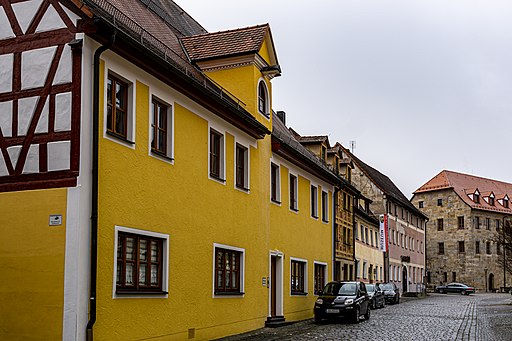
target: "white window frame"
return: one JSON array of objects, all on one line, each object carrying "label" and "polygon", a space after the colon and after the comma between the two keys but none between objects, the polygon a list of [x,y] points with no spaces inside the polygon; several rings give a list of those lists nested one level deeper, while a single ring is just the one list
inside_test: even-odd
[{"label": "white window frame", "polygon": [[[223,133],[218,129],[214,127],[210,126],[208,128],[208,148],[207,152],[208,170],[208,178],[214,181],[225,185],[226,181],[226,176],[225,171],[226,167],[225,148],[226,148],[225,143],[226,138],[225,137],[225,133]],[[211,144],[211,132],[213,131],[221,136],[220,143],[221,144],[220,149],[220,162],[219,179],[214,176],[211,176],[211,164],[210,160]]]},{"label": "white window frame", "polygon": [[[169,240],[169,235],[156,232],[132,228],[116,225],[114,231],[114,257],[112,298],[116,299],[135,298],[168,298],[169,286],[169,251],[170,247]],[[119,232],[121,232],[162,239],[163,240],[162,251],[162,291],[168,292],[164,294],[146,294],[142,293],[132,294],[116,294],[117,272],[117,258],[118,236]]]},{"label": "white window frame", "polygon": [[[309,279],[308,270],[308,261],[305,259],[290,257],[289,268],[289,275],[290,273],[289,281],[289,285],[290,285],[289,289],[289,294],[291,297],[304,296],[308,295],[309,291],[308,284],[308,277]],[[292,267],[292,261],[300,262],[303,263],[304,269],[304,294],[292,294],[291,287]]]},{"label": "white window frame", "polygon": [[[235,247],[230,245],[215,243],[213,243],[212,256],[212,298],[239,298],[245,296],[245,248]],[[240,294],[236,293],[231,295],[229,294],[217,295],[215,293],[216,268],[216,248],[218,248],[240,252]]]},{"label": "white window frame", "polygon": [[[299,205],[298,198],[299,198],[298,191],[298,183],[299,179],[297,174],[290,172],[289,171],[288,180],[289,184],[289,188],[288,193],[290,206],[289,204],[289,210],[295,213],[298,213],[299,209]],[[292,185],[291,181],[292,175],[295,179],[294,189],[295,201],[295,207],[292,208],[291,205],[292,200],[291,195],[290,197],[291,191],[290,190]]]},{"label": "white window frame", "polygon": [[[311,213],[311,217],[317,221],[319,217],[318,212],[318,186],[311,184],[310,187],[310,201]],[[315,193],[314,197],[313,195],[313,190]]]},{"label": "white window frame", "polygon": [[[245,193],[250,193],[250,150],[249,146],[243,144],[235,140],[234,157],[234,188],[241,191]],[[237,166],[237,147],[244,149],[244,185],[243,183],[244,188],[239,187],[236,183],[237,169],[236,164]]]},{"label": "white window frame", "polygon": [[366,261],[363,261],[362,273],[362,277],[363,279],[367,279],[368,277],[366,276],[368,276],[367,272],[368,268],[368,265]]},{"label": "white window frame", "polygon": [[[271,109],[270,100],[270,95],[269,90],[267,84],[264,79],[265,78],[260,78],[258,81],[256,89],[256,100],[257,98],[256,104],[256,108],[257,112],[263,116],[268,120],[270,120],[270,107]],[[262,113],[259,109],[259,87],[262,82],[265,90],[266,101],[265,99],[265,113]]]},{"label": "white window frame", "polygon": [[[281,168],[280,164],[271,161],[270,164],[270,201],[275,204],[279,206],[281,206],[282,201],[281,200]],[[272,166],[275,166],[277,170],[276,173],[276,197],[274,200],[272,197]]]},{"label": "white window frame", "polygon": [[329,197],[328,192],[322,190],[322,194],[321,198],[322,204],[322,222],[324,223],[328,223],[329,221]]},{"label": "white window frame", "polygon": [[[328,264],[325,262],[318,261],[314,261],[314,265],[316,265],[316,264],[324,266],[324,286],[329,282],[328,275]],[[315,277],[314,268],[315,268],[313,265],[313,277],[314,275]],[[318,295],[314,293],[315,296],[319,296]],[[314,277],[313,278],[313,285],[314,283]]]},{"label": "white window frame", "polygon": [[[174,106],[171,101],[165,100],[160,96],[156,95],[154,93],[150,95],[149,112],[149,128],[148,155],[151,156],[171,164],[174,164]],[[167,139],[166,154],[162,156],[158,153],[153,152],[151,146],[151,141],[153,132],[152,125],[154,123],[153,98],[167,106]]]},{"label": "white window frame", "polygon": [[[104,81],[104,104],[103,137],[107,139],[135,150],[136,136],[136,121],[135,117],[136,97],[136,93],[135,80],[121,75],[122,73],[106,65]],[[107,100],[108,76],[111,75],[127,84],[127,129],[127,134],[126,141],[119,137],[117,137],[107,133],[107,119],[108,115],[107,110],[108,105]]]}]

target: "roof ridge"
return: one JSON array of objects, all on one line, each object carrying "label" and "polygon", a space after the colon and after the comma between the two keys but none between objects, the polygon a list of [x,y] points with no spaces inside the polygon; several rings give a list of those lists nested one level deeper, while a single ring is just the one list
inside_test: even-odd
[{"label": "roof ridge", "polygon": [[250,26],[232,29],[210,32],[199,34],[181,37],[181,39],[185,40],[191,38],[195,38],[203,36],[210,36],[228,33],[231,33],[260,28],[265,27],[270,27],[269,23],[264,23],[266,24],[261,24]]},{"label": "roof ridge", "polygon": [[497,182],[509,185],[512,185],[512,183],[500,180],[497,180],[480,176],[464,173],[454,171],[446,170],[441,171],[443,172],[452,173],[454,174],[466,176],[478,179],[486,180],[494,182]]}]

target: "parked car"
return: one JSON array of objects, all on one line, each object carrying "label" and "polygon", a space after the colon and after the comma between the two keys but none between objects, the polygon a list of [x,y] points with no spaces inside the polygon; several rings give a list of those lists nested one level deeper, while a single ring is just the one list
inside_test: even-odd
[{"label": "parked car", "polygon": [[468,295],[476,292],[474,288],[461,283],[449,283],[449,284],[441,286],[436,287],[435,291],[442,294],[445,293],[459,293],[463,295]]},{"label": "parked car", "polygon": [[379,284],[366,284],[366,289],[370,298],[370,304],[372,309],[381,308],[385,306],[385,299],[383,290],[381,289]]},{"label": "parked car", "polygon": [[391,282],[387,283],[379,284],[380,288],[383,290],[384,296],[386,303],[392,303],[399,304],[400,300],[400,292],[398,288],[394,283]]},{"label": "parked car", "polygon": [[362,282],[355,281],[349,282],[336,281],[329,282],[319,294],[319,296],[315,303],[314,310],[314,316],[315,322],[319,323],[324,319],[328,319],[336,317],[349,317],[354,323],[358,323],[362,314],[367,321],[370,317],[370,299],[365,284]]}]

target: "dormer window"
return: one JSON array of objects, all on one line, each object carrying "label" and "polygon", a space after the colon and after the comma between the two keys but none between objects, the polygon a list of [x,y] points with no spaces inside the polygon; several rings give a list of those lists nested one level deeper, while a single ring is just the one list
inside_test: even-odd
[{"label": "dormer window", "polygon": [[509,202],[508,197],[505,197],[503,200],[503,204],[504,208],[509,208]]},{"label": "dormer window", "polygon": [[479,192],[475,192],[473,195],[473,200],[475,203],[479,203],[480,202],[479,198],[480,196]]},{"label": "dormer window", "polygon": [[321,159],[324,161],[326,161],[326,153],[327,149],[323,144],[321,147]]},{"label": "dormer window", "polygon": [[264,81],[260,81],[258,87],[258,111],[262,114],[268,117],[269,116],[268,103],[268,95],[266,87]]},{"label": "dormer window", "polygon": [[489,196],[489,205],[494,206],[495,204],[495,200],[494,196],[490,195],[492,196]]}]

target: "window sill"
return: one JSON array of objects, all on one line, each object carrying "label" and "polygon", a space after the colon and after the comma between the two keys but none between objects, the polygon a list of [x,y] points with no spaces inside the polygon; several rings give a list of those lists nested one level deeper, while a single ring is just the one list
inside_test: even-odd
[{"label": "window sill", "polygon": [[306,292],[292,292],[291,295],[294,296],[306,296],[309,294]]},{"label": "window sill", "polygon": [[174,161],[174,158],[172,158],[165,154],[156,150],[153,150],[152,148],[151,153],[152,155],[156,157],[164,159],[168,161]]},{"label": "window sill", "polygon": [[226,179],[222,179],[222,178],[214,174],[210,173],[210,178],[212,178],[213,179],[221,182],[224,183],[226,182]]},{"label": "window sill", "polygon": [[249,193],[250,189],[242,186],[236,185],[236,188],[247,193]]},{"label": "window sill", "polygon": [[322,222],[325,223],[329,223],[329,221],[327,220],[322,219]]},{"label": "window sill", "polygon": [[295,208],[291,207],[290,206],[290,210],[296,213],[298,213],[299,210]]},{"label": "window sill", "polygon": [[124,137],[110,131],[106,131],[106,135],[107,135],[128,144],[133,145],[136,143],[132,141],[131,141]]},{"label": "window sill", "polygon": [[271,198],[271,202],[275,203],[276,204],[281,205],[282,203],[282,202]]},{"label": "window sill", "polygon": [[245,292],[214,292],[214,295],[219,296],[241,296],[245,295]]},{"label": "window sill", "polygon": [[148,291],[128,290],[124,291],[126,290],[120,291],[116,290],[116,295],[166,295],[169,293],[165,291]]},{"label": "window sill", "polygon": [[319,217],[315,215],[311,215],[312,218],[316,219],[320,218]]}]

